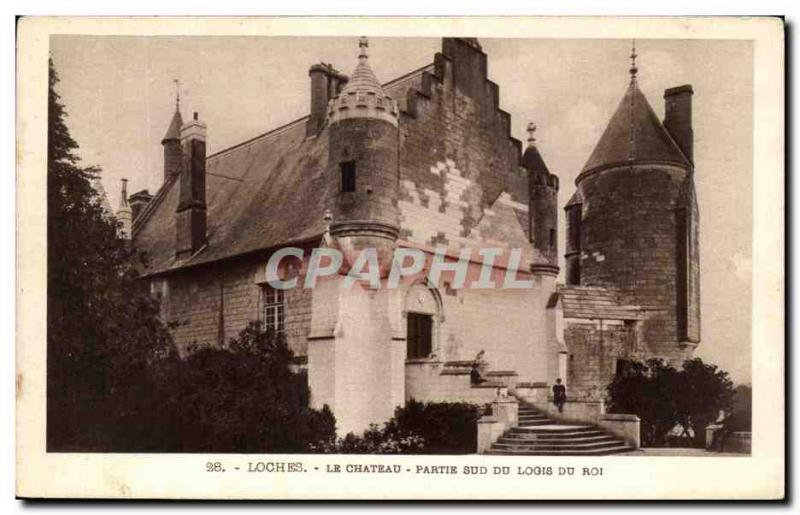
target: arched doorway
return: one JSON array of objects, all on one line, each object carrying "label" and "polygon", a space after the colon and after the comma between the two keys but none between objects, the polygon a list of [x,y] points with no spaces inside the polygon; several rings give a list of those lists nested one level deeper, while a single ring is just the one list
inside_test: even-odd
[{"label": "arched doorway", "polygon": [[434,359],[440,356],[440,343],[439,338],[440,326],[443,321],[442,302],[438,291],[426,281],[420,281],[413,284],[406,293],[403,314],[406,324],[407,360],[419,360]]}]

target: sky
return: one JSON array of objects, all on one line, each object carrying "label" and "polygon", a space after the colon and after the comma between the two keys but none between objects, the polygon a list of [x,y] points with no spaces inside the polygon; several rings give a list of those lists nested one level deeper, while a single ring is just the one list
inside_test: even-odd
[{"label": "sky", "polygon": [[[208,152],[213,153],[309,114],[309,66],[326,61],[348,75],[357,63],[357,37],[231,37],[52,36],[50,53],[61,80],[57,88],[68,113],[67,123],[84,164],[103,168],[102,181],[112,206],[118,207],[121,178],[129,179],[129,194],[145,188],[154,193],[161,184],[163,156],[161,142],[175,108],[175,78],[180,80],[181,110],[185,120],[196,110],[208,127]],[[750,383],[751,323],[753,132],[753,46],[748,40],[652,40],[636,41],[639,86],[658,115],[663,119],[663,89],[692,83],[696,178],[700,218],[702,341],[695,355],[730,372],[735,382]],[[528,121],[537,123],[536,142],[551,172],[560,176],[559,206],[563,206],[574,191],[574,182],[624,93],[629,80],[631,41],[618,39],[483,39],[479,41],[488,57],[488,77],[500,86],[500,107],[512,114],[512,134],[525,142]],[[442,42],[432,38],[370,38],[370,63],[382,83],[431,63]],[[564,222],[560,210],[559,248],[564,249]]]}]

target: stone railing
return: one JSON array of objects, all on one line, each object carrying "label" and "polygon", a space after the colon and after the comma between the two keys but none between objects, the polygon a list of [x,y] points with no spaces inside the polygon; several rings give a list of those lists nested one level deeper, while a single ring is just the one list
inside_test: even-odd
[{"label": "stone railing", "polygon": [[498,396],[492,403],[492,415],[485,415],[478,420],[477,451],[479,454],[484,453],[490,448],[493,443],[509,429],[515,427],[518,423],[518,402],[514,397],[508,396]]}]

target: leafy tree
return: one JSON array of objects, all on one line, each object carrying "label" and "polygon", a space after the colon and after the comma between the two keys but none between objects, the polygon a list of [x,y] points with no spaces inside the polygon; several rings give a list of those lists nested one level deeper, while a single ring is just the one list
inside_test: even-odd
[{"label": "leafy tree", "polygon": [[81,167],[75,152],[78,148],[65,123],[66,111],[56,91],[58,77],[51,60],[49,70],[47,189],[48,216],[47,221],[48,265],[47,289],[47,450],[101,450],[109,445],[115,434],[136,413],[147,410],[146,384],[142,381],[151,362],[170,345],[170,336],[158,318],[158,306],[136,281],[135,258],[120,235],[118,223],[103,207],[103,200],[91,184],[101,171],[94,167]]},{"label": "leafy tree", "polygon": [[643,445],[652,446],[661,446],[665,445],[667,435],[675,426],[678,421],[678,413],[673,392],[678,379],[678,372],[660,359],[650,359],[643,363],[635,361],[629,362],[622,374],[616,376],[608,388],[608,407],[610,412],[619,413],[630,413],[638,415],[641,420],[641,433]]},{"label": "leafy tree", "polygon": [[680,380],[676,383],[673,395],[677,404],[678,419],[686,435],[691,430],[696,446],[703,447],[705,440],[705,428],[719,419],[721,413],[729,411],[732,405],[733,397],[733,384],[727,372],[721,370],[715,365],[706,364],[699,358],[684,361],[680,376]]},{"label": "leafy tree", "polygon": [[161,415],[153,451],[210,452],[307,452],[314,446],[335,437],[335,419],[326,405],[322,410],[309,409],[309,391],[305,374],[293,372],[290,368],[293,356],[282,337],[262,330],[260,324],[253,322],[223,348],[206,347],[194,350],[184,359],[176,358],[162,362],[158,383],[161,387],[157,396]]},{"label": "leafy tree", "polygon": [[633,413],[641,418],[642,443],[647,446],[662,446],[666,444],[668,433],[679,425],[683,428],[685,436],[693,436],[695,446],[704,446],[704,428],[718,419],[721,412],[730,410],[732,395],[732,384],[727,373],[715,366],[706,364],[699,358],[684,361],[680,372],[660,359],[650,359],[644,363],[631,361],[622,374],[616,376],[607,389],[609,411],[619,413]]}]

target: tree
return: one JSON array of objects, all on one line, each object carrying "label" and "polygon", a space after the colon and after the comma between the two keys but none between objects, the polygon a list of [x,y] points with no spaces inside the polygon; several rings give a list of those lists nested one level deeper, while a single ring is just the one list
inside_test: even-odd
[{"label": "tree", "polygon": [[293,372],[290,368],[293,356],[282,337],[262,330],[260,324],[253,322],[223,348],[207,347],[192,350],[185,359],[177,358],[163,361],[158,383],[160,387],[156,398],[160,413],[158,426],[153,429],[158,435],[147,450],[163,452],[306,452],[335,437],[335,419],[326,405],[322,410],[309,409],[309,391],[305,374]]},{"label": "tree", "polygon": [[699,358],[685,361],[674,394],[676,402],[679,422],[686,432],[691,429],[696,446],[703,447],[705,440],[705,428],[719,419],[721,413],[730,411],[733,399],[733,384],[727,372],[721,370],[715,365],[706,364]]},{"label": "tree", "polygon": [[47,450],[102,450],[115,438],[116,432],[132,420],[142,420],[134,414],[148,411],[148,397],[144,391],[150,386],[143,380],[152,361],[170,347],[170,336],[158,317],[158,305],[136,280],[135,262],[144,256],[135,256],[121,237],[118,222],[103,208],[102,199],[91,185],[101,171],[95,167],[81,167],[75,152],[78,148],[65,123],[66,111],[56,91],[58,77],[51,60],[49,64],[47,189],[48,216],[47,223],[48,266],[47,289]]},{"label": "tree", "polygon": [[703,363],[700,358],[684,361],[680,372],[660,359],[650,359],[643,363],[633,361],[607,386],[609,412],[637,414],[641,420],[642,441],[645,446],[665,446],[668,433],[680,424],[686,436],[691,432],[696,446],[703,446],[705,427],[717,420],[721,412],[730,410],[732,395],[732,384],[727,373],[715,366]]},{"label": "tree", "polygon": [[641,420],[642,445],[655,446],[665,446],[667,433],[675,427],[678,420],[677,409],[673,392],[678,379],[678,372],[661,359],[650,359],[643,363],[634,361],[629,362],[622,374],[616,376],[608,388],[608,407],[610,412],[619,413],[630,413],[638,415]]}]

